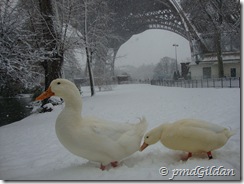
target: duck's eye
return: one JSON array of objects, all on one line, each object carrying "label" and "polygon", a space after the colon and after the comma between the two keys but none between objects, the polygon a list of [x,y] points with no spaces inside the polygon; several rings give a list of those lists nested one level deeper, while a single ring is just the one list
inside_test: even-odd
[{"label": "duck's eye", "polygon": [[62,83],[58,82],[56,83],[59,85]]},{"label": "duck's eye", "polygon": [[150,136],[146,136],[146,139],[150,138],[148,137]]}]

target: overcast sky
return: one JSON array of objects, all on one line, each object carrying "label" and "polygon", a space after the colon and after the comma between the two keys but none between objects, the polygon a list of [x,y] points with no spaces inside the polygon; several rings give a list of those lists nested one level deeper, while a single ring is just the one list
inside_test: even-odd
[{"label": "overcast sky", "polygon": [[[175,47],[171,46],[174,44],[178,44],[177,51],[177,59],[179,63],[185,60],[190,57],[190,52],[189,41],[175,33],[163,30],[148,30],[140,34],[135,35],[129,40],[121,46],[117,54],[117,58],[115,64],[116,67],[128,65],[139,66],[145,64],[157,64],[160,60],[160,58],[167,56],[175,59]],[[125,57],[119,57],[123,55]]]}]

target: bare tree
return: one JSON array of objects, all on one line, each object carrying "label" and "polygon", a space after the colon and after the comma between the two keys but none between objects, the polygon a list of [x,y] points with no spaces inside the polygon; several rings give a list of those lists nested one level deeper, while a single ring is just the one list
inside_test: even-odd
[{"label": "bare tree", "polygon": [[42,47],[47,51],[47,55],[46,59],[42,62],[42,66],[44,67],[45,73],[45,88],[47,89],[52,80],[61,77],[61,69],[63,62],[63,57],[64,51],[63,44],[58,43],[60,39],[61,41],[61,36],[59,32],[55,31],[54,17],[54,13],[52,1],[48,0],[39,0],[39,8],[41,16],[41,24],[42,32],[41,36],[42,42],[41,47]]},{"label": "bare tree", "polygon": [[109,26],[109,23],[112,18],[111,13],[108,8],[107,0],[83,0],[76,4],[80,7],[80,11],[76,18],[76,22],[72,25],[77,25],[73,26],[82,33],[80,37],[82,40],[84,45],[86,56],[87,69],[89,77],[91,90],[91,96],[95,95],[94,84],[94,77],[93,70],[95,65],[99,66],[104,68],[108,59],[109,41],[111,34]]},{"label": "bare tree", "polygon": [[207,47],[207,50],[203,50],[203,52],[215,52],[218,59],[219,77],[223,77],[224,75],[223,63],[222,52],[225,51],[230,51],[234,49],[240,50],[240,2],[235,0],[198,0],[192,1],[182,0],[181,3],[182,7],[189,19],[196,29]]},{"label": "bare tree", "polygon": [[175,59],[169,58],[170,57],[165,57],[161,59],[159,63],[158,63],[154,69],[154,79],[171,79],[173,78],[173,74],[175,70]]},{"label": "bare tree", "polygon": [[90,8],[90,6],[93,6],[93,2],[89,2],[90,4],[89,3],[88,5],[88,0],[85,0],[83,1],[84,5],[84,30],[83,35],[85,47],[87,62],[87,66],[89,75],[91,91],[91,95],[92,97],[95,93],[94,86],[94,81],[92,69],[91,62],[92,64],[93,49],[89,39],[88,30],[90,27],[88,29],[88,17],[90,12],[88,8]]}]

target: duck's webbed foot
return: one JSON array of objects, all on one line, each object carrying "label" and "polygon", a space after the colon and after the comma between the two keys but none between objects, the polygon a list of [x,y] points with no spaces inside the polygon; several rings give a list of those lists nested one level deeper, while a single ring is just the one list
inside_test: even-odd
[{"label": "duck's webbed foot", "polygon": [[192,158],[192,153],[190,152],[189,151],[187,158],[188,160],[191,156]]},{"label": "duck's webbed foot", "polygon": [[106,165],[105,167],[102,163],[100,166],[100,169],[104,171],[106,169]]},{"label": "duck's webbed foot", "polygon": [[111,162],[111,166],[113,167],[117,167],[118,165],[118,161],[113,161],[115,162]]},{"label": "duck's webbed foot", "polygon": [[208,158],[211,159],[213,158],[210,150],[208,153],[207,151]]},{"label": "duck's webbed foot", "polygon": [[189,159],[191,156],[192,158],[192,153],[190,151],[187,156],[182,157],[181,160],[185,161]]},{"label": "duck's webbed foot", "polygon": [[[104,171],[104,170],[108,169],[107,170],[109,169],[109,165],[103,165],[101,162],[100,169]],[[110,163],[113,168],[117,167],[118,165],[118,161],[115,161]]]}]

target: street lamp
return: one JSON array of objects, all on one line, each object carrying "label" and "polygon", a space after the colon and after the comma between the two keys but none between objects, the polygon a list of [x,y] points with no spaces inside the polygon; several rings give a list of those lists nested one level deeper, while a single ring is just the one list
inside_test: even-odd
[{"label": "street lamp", "polygon": [[178,70],[177,57],[177,47],[180,45],[176,44],[173,44],[174,48],[175,46],[175,50],[176,64],[176,73]]}]

